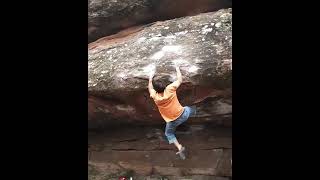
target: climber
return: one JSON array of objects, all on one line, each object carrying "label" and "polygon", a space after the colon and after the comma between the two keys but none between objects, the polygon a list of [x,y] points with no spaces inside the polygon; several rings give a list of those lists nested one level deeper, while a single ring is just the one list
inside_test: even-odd
[{"label": "climber", "polygon": [[181,159],[185,159],[185,147],[180,144],[175,136],[175,131],[178,126],[187,121],[190,116],[195,116],[196,112],[196,106],[181,106],[178,100],[177,96],[176,91],[182,82],[182,76],[178,65],[174,65],[177,73],[177,80],[171,83],[167,76],[162,76],[158,75],[154,76],[154,71],[150,73],[148,87],[150,96],[154,101],[157,106],[162,118],[166,121],[165,134],[170,144],[174,143],[178,150],[177,154],[179,155]]}]

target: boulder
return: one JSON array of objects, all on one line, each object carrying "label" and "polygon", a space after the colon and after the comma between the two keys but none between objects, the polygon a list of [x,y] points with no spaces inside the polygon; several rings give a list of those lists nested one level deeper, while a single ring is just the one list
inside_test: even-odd
[{"label": "boulder", "polygon": [[126,123],[143,124],[159,124],[164,123],[153,101],[149,96],[147,87],[148,83],[148,77],[151,71],[164,76],[170,76],[171,82],[176,79],[174,64],[179,64],[183,78],[183,82],[177,92],[180,103],[184,106],[197,103],[197,117],[190,119],[190,123],[214,123],[231,126],[232,108],[232,9],[223,9],[216,12],[204,13],[199,15],[158,22],[150,26],[142,28],[124,37],[103,40],[89,44],[88,57],[88,89],[89,97],[88,101],[89,127],[100,127],[106,125]]},{"label": "boulder", "polygon": [[140,24],[144,24],[153,22],[163,20],[190,15],[194,15],[198,13],[213,11],[223,8],[227,8],[231,7],[231,0],[196,0],[198,1],[190,0],[151,0],[88,0],[88,41],[92,42],[102,37],[113,34],[120,30],[125,29]]}]

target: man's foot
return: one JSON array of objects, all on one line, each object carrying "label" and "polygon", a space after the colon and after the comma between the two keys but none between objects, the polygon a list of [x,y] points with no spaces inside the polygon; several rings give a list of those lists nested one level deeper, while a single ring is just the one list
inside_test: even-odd
[{"label": "man's foot", "polygon": [[183,147],[181,146],[180,150],[175,154],[178,154],[182,160],[185,160],[186,159],[185,152],[185,147]]}]

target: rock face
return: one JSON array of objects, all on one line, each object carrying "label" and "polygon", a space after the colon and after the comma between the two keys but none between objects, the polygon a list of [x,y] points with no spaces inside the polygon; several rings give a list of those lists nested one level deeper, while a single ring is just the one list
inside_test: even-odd
[{"label": "rock face", "polygon": [[102,37],[113,34],[120,30],[133,26],[133,25],[150,23],[156,21],[170,19],[190,15],[194,15],[203,12],[215,11],[222,8],[227,8],[231,7],[231,0],[196,0],[198,1],[190,0],[151,0],[88,0],[88,41],[92,42]]},{"label": "rock face", "polygon": [[[200,125],[191,125],[189,129],[183,131],[179,126],[177,129],[177,136],[179,140],[186,148],[187,159],[181,160],[176,153],[176,149],[173,145],[169,145],[167,141],[163,139],[164,133],[162,127],[136,127],[134,126],[117,128],[113,128],[103,132],[97,133],[92,132],[88,137],[88,159],[89,167],[95,169],[98,173],[89,172],[89,176],[95,176],[91,179],[96,179],[104,176],[103,180],[106,179],[118,178],[123,173],[128,174],[129,172],[134,179],[148,179],[146,178],[138,178],[137,175],[148,176],[165,176],[169,179],[188,179],[193,179],[200,180],[201,176],[205,176],[209,179],[224,177],[228,178],[232,177],[232,135],[231,128],[214,128],[209,126],[197,127]],[[199,177],[190,178],[190,176],[199,176]],[[189,176],[184,178],[180,176]]]},{"label": "rock face", "polygon": [[154,70],[161,75],[169,75],[171,82],[177,78],[173,63],[179,64],[183,77],[183,83],[177,91],[179,100],[182,105],[189,105],[198,102],[198,117],[190,119],[190,123],[214,122],[218,124],[231,125],[232,103],[231,97],[232,79],[232,9],[224,9],[218,11],[156,23],[147,27],[140,27],[132,33],[120,38],[111,37],[89,44],[89,72],[88,76],[89,110],[89,127],[130,122],[145,124],[159,124],[164,123],[153,101],[149,96],[147,88],[149,73]]}]

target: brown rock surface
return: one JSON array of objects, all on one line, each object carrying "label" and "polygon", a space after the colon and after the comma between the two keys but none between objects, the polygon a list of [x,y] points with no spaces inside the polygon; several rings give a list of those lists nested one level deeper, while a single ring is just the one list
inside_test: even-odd
[{"label": "brown rock surface", "polygon": [[197,118],[190,119],[189,123],[197,123],[212,122],[218,124],[231,126],[232,110],[232,96],[231,92],[232,70],[232,9],[225,9],[214,12],[160,22],[148,27],[144,27],[131,36],[112,43],[108,40],[95,43],[89,45],[89,77],[88,81],[89,101],[89,127],[99,127],[124,123],[147,124],[160,124],[164,122],[161,117],[147,91],[147,80],[149,73],[155,69],[159,74],[169,75],[172,81],[176,79],[173,62],[180,64],[183,77],[183,83],[177,93],[182,106],[198,102],[198,114]]},{"label": "brown rock surface", "polygon": [[196,0],[198,1],[190,0],[116,0],[88,0],[88,41],[92,42],[102,37],[113,34],[120,30],[125,29],[140,24],[145,24],[153,22],[185,16],[195,15],[199,13],[213,11],[224,8],[230,8],[232,3],[231,0]]},{"label": "brown rock surface", "polygon": [[[214,128],[206,126],[202,129],[198,127],[190,128],[183,133],[177,134],[177,138],[187,149],[187,160],[182,160],[175,154],[176,150],[173,145],[168,145],[166,149],[160,146],[155,146],[151,149],[149,144],[153,144],[168,143],[161,139],[162,134],[159,134],[160,129],[157,127],[125,127],[108,131],[102,133],[92,134],[89,137],[89,149],[90,155],[89,160],[89,164],[97,166],[96,169],[112,174],[112,173],[128,172],[132,171],[136,175],[156,175],[176,177],[201,175],[207,177],[232,177],[232,168],[231,164],[232,154],[231,129],[227,128]],[[128,134],[136,138],[130,139],[127,138]],[[113,141],[117,136],[121,141]],[[100,149],[90,148],[95,146],[101,147]],[[120,143],[123,148],[118,149]],[[208,141],[208,139],[214,139],[214,141]],[[207,141],[208,145],[204,146]],[[110,167],[110,170],[105,168]]]}]

